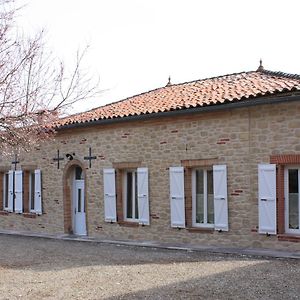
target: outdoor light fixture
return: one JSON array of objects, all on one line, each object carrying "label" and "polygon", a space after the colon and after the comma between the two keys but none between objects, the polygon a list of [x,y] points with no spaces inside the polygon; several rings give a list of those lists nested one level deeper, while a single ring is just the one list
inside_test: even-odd
[{"label": "outdoor light fixture", "polygon": [[75,156],[75,153],[71,154],[67,153],[66,156],[66,157],[69,161],[73,160],[73,156]]}]

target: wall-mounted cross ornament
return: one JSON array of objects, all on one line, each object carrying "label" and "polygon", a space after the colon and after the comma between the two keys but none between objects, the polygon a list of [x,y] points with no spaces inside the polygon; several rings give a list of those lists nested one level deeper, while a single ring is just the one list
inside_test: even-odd
[{"label": "wall-mounted cross ornament", "polygon": [[64,157],[60,157],[60,154],[58,149],[57,151],[57,157],[53,158],[53,161],[57,161],[57,169],[61,168],[60,167],[60,161],[64,160]]},{"label": "wall-mounted cross ornament", "polygon": [[13,160],[12,163],[14,166],[14,170],[16,170],[17,166],[17,165],[19,162],[17,159],[17,154],[15,154],[14,162]]},{"label": "wall-mounted cross ornament", "polygon": [[92,151],[90,146],[89,148],[89,156],[85,156],[84,159],[85,160],[89,160],[89,168],[91,168],[91,161],[95,159],[97,159],[97,157],[96,156],[92,156]]}]

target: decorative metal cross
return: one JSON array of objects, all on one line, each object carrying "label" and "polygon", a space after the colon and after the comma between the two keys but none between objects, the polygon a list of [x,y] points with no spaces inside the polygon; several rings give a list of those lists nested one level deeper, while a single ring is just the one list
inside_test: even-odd
[{"label": "decorative metal cross", "polygon": [[60,154],[58,149],[57,151],[57,157],[53,158],[53,161],[57,161],[57,169],[61,168],[60,167],[60,161],[64,160],[64,157],[60,157]]},{"label": "decorative metal cross", "polygon": [[89,160],[89,168],[91,168],[91,162],[93,159],[97,159],[97,157],[96,156],[92,156],[91,151],[92,153],[91,147],[89,147],[89,156],[85,156],[84,159],[85,160]]},{"label": "decorative metal cross", "polygon": [[17,159],[17,154],[15,154],[15,158],[13,162],[12,160],[12,164],[14,164],[14,169],[16,170],[17,165],[19,162]]}]

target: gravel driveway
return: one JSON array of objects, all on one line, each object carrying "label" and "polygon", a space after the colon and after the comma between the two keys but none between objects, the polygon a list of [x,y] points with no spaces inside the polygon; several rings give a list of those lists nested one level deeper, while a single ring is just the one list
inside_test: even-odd
[{"label": "gravel driveway", "polygon": [[52,240],[35,238],[0,235],[0,299],[172,299],[300,299],[300,260],[272,259],[259,259],[229,255],[225,256],[193,252],[177,251],[81,242]]}]

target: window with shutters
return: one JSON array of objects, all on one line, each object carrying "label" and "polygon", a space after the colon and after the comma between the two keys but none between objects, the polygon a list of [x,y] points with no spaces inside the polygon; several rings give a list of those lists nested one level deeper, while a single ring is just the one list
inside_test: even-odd
[{"label": "window with shutters", "polygon": [[285,168],[285,229],[287,233],[300,234],[300,201],[299,194],[300,196],[299,190],[300,184],[299,179],[300,181],[300,166],[290,166]]},{"label": "window with shutters", "polygon": [[123,175],[123,194],[124,208],[124,212],[125,220],[128,221],[133,221],[138,222],[139,218],[138,198],[137,191],[137,170],[124,170]]},{"label": "window with shutters", "polygon": [[141,225],[150,225],[150,218],[148,176],[148,168],[144,167],[140,167],[141,163],[139,162],[122,162],[122,163],[113,163],[114,168],[103,169],[104,197],[104,207],[105,221],[111,223],[117,222],[119,225],[124,226],[135,227]]},{"label": "window with shutters", "polygon": [[300,200],[299,196],[300,176],[300,154],[294,154],[284,155],[278,154],[280,155],[272,155],[269,162],[275,166],[275,171],[276,183],[274,188],[277,200],[275,205],[276,213],[275,217],[276,221],[275,225],[277,230],[278,239],[283,241],[300,242]]},{"label": "window with shutters", "polygon": [[197,160],[182,160],[182,167],[169,167],[170,191],[170,203],[171,227],[178,228],[186,228],[192,232],[212,232],[213,230],[222,231],[228,231],[228,210],[227,187],[227,169],[226,165],[218,165],[216,159],[202,159]]},{"label": "window with shutters", "polygon": [[198,168],[192,170],[192,225],[195,227],[209,227],[214,228],[214,204],[213,181],[213,169],[206,169]]}]

